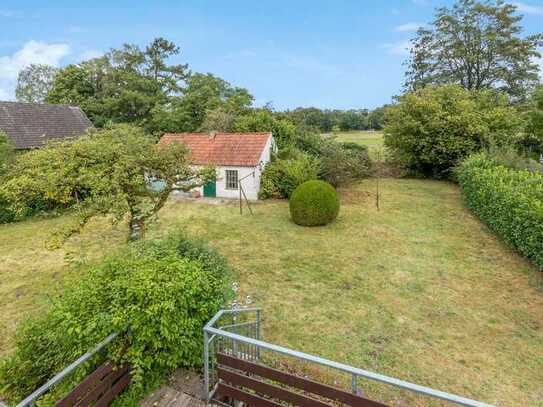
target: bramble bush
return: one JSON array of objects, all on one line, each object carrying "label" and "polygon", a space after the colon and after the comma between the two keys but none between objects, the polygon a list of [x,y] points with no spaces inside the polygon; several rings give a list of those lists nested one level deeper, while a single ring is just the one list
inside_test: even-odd
[{"label": "bramble bush", "polygon": [[335,187],[344,186],[356,180],[366,178],[370,175],[371,161],[369,157],[367,146],[362,146],[355,143],[348,143],[328,142],[323,144],[319,156],[322,164],[320,178],[329,183]]},{"label": "bramble bush", "polygon": [[133,367],[133,391],[145,389],[151,380],[165,376],[179,366],[190,367],[202,365],[203,338],[202,327],[231,297],[231,273],[226,261],[214,251],[202,243],[192,241],[177,233],[163,240],[144,241],[130,244],[128,248],[97,265],[84,267],[69,278],[62,293],[52,299],[51,307],[45,314],[25,321],[17,331],[15,353],[0,363],[0,388],[3,396],[12,401],[20,400],[112,332],[125,332],[110,349],[109,357],[118,362],[129,362]]},{"label": "bramble bush", "polygon": [[543,270],[543,176],[539,173],[522,170],[511,169],[497,164],[494,160],[484,153],[480,153],[467,158],[457,169],[456,174],[467,203],[474,213],[479,217],[495,232],[525,256],[535,263],[538,268]]},{"label": "bramble bush", "polygon": [[337,217],[340,207],[340,203],[338,194],[331,184],[318,180],[312,180],[304,183],[297,187],[292,194],[289,204],[291,216],[294,223],[303,226],[322,226],[331,222]]}]

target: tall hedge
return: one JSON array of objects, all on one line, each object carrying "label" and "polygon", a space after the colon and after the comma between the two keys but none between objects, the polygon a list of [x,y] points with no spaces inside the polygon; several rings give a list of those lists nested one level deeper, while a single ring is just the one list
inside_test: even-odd
[{"label": "tall hedge", "polygon": [[468,205],[490,228],[524,255],[535,263],[539,269],[543,270],[543,178],[541,174],[527,171],[510,169],[497,164],[484,153],[471,156],[460,165],[457,171],[457,176]]}]

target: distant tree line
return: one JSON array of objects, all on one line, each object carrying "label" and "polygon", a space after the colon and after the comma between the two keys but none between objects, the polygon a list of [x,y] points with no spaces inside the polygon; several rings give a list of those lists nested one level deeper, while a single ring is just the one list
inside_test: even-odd
[{"label": "distant tree line", "polygon": [[351,109],[347,110],[331,109],[321,109],[313,107],[306,108],[300,107],[293,110],[288,110],[278,114],[290,120],[299,127],[304,127],[308,129],[313,129],[319,132],[329,132],[337,130],[343,131],[360,130],[380,130],[384,123],[384,113],[385,107],[380,107],[373,110],[363,109]]},{"label": "distant tree line", "polygon": [[112,49],[102,56],[58,69],[45,65],[33,64],[19,72],[16,94],[19,101],[77,105],[83,109],[96,127],[102,127],[107,124],[128,123],[142,127],[146,132],[158,134],[167,131],[228,131],[236,128],[236,120],[245,115],[259,116],[264,119],[264,126],[269,123],[259,111],[266,111],[280,120],[287,120],[302,131],[322,132],[354,130],[381,129],[383,122],[383,108],[372,111],[365,109],[335,110],[312,108],[299,108],[278,113],[269,107],[259,109],[251,108],[254,99],[247,89],[236,87],[213,74],[192,72],[186,64],[170,64],[168,60],[180,54],[180,47],[163,38],[157,38],[144,48],[128,43],[117,49]]}]

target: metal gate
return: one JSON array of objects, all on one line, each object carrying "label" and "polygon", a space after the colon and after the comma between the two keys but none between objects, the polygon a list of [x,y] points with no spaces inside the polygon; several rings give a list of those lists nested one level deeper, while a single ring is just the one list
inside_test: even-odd
[{"label": "metal gate", "polygon": [[356,395],[361,394],[362,387],[358,381],[367,380],[396,387],[412,393],[418,393],[433,399],[443,400],[454,404],[475,407],[487,407],[491,405],[485,403],[430,388],[358,368],[273,344],[263,341],[261,332],[262,322],[262,311],[258,308],[242,308],[238,309],[221,310],[204,326],[204,394],[207,401],[212,400],[220,386],[225,387],[223,381],[218,377],[217,370],[224,370],[223,363],[219,363],[217,355],[224,361],[229,357],[250,363],[239,362],[238,365],[266,365],[273,361],[285,356],[313,367],[317,366],[330,370],[333,375],[344,378],[337,383],[350,381],[350,392]]}]

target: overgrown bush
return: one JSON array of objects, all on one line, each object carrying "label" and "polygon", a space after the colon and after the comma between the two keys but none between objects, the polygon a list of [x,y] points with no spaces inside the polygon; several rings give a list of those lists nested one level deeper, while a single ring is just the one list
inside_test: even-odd
[{"label": "overgrown bush", "polygon": [[312,180],[304,183],[295,189],[290,199],[290,211],[292,219],[296,224],[303,226],[318,226],[325,225],[333,221],[337,217],[340,207],[340,203],[338,195],[335,189],[328,183],[318,180]]},{"label": "overgrown bush", "polygon": [[369,176],[371,165],[367,147],[359,145],[355,143],[347,143],[327,142],[321,149],[320,154],[320,158],[322,165],[321,174],[321,178],[335,187],[344,186],[356,180]]},{"label": "overgrown bush", "polygon": [[459,167],[457,171],[457,176],[468,206],[495,232],[543,270],[543,176],[538,173],[534,173],[524,170],[513,170],[497,164],[485,154],[479,153],[465,160]]},{"label": "overgrown bush", "polygon": [[[15,156],[13,144],[6,134],[0,130],[0,187],[6,180],[5,175],[13,161]],[[3,195],[0,189],[0,224],[10,222],[15,219],[15,215],[11,209],[8,200]]]},{"label": "overgrown bush", "polygon": [[260,198],[264,199],[271,198],[286,198],[290,197],[295,188],[306,181],[311,180],[318,179],[321,168],[321,162],[316,158],[307,154],[295,151],[283,158],[278,158],[267,164],[263,172],[261,180],[261,188],[259,194]]},{"label": "overgrown bush", "polygon": [[532,155],[536,160],[543,151],[543,85],[540,85],[535,91],[530,101],[526,115],[526,127],[522,138],[520,141],[520,145],[525,152]]},{"label": "overgrown bush", "polygon": [[491,147],[486,151],[489,158],[493,160],[496,164],[501,165],[514,170],[527,170],[531,172],[536,172],[540,171],[540,163],[528,156],[526,152],[519,152],[517,146],[505,146],[500,148]]},{"label": "overgrown bush", "polygon": [[409,170],[418,174],[441,178],[450,176],[453,168],[464,158],[490,145],[502,146],[514,143],[521,124],[518,113],[509,105],[507,97],[494,91],[485,91],[471,92],[457,85],[429,86],[400,96],[395,104],[386,109],[386,125],[384,131],[385,144],[393,156]]},{"label": "overgrown bush", "polygon": [[148,379],[164,376],[178,366],[199,366],[202,362],[202,327],[230,297],[230,271],[224,259],[201,243],[193,242],[180,235],[174,235],[164,240],[146,241],[130,245],[122,252],[107,259],[100,264],[79,270],[67,283],[63,293],[52,299],[50,309],[43,315],[27,320],[17,331],[15,353],[0,364],[0,387],[4,396],[13,401],[21,399],[78,357],[111,332],[123,332],[116,346],[111,347],[110,357],[131,363],[134,370],[134,392],[145,387]]},{"label": "overgrown bush", "polygon": [[[9,203],[0,193],[0,224],[5,223],[11,222],[15,220],[15,214],[11,211]],[[0,182],[2,182],[2,180],[0,177]]]}]

